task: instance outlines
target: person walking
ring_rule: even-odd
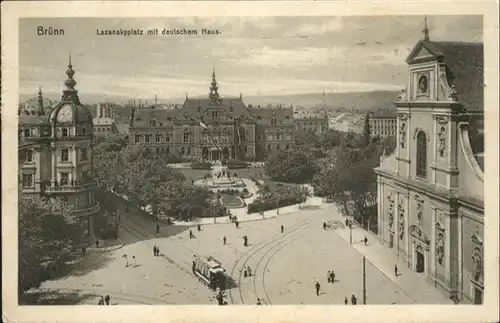
[[[331,272],[331,283],[335,283],[335,274],[333,270]]]
[[[195,273],[196,265],[196,263],[193,259],[192,264],[192,272]]]
[[[248,245],[248,240],[247,236],[245,236],[243,237],[244,241],[244,246],[247,247]]]
[[[349,221],[346,217],[345,224],[347,228],[349,225]]]
[[[110,305],[110,296],[108,295],[106,295],[104,299],[106,305]]]
[[[235,225],[238,230],[239,227],[239,221],[237,220],[235,220]]]
[[[331,283],[331,271],[328,271],[327,275],[327,279],[328,283]]]
[[[348,305],[348,299],[349,298],[345,297],[344,302],[345,305]]]
[[[192,232],[191,228],[189,231],[189,235],[190,239],[193,239],[194,235]]]
[[[247,267],[248,277],[251,277],[252,275],[251,268],[249,267]]]
[[[227,239],[225,235],[223,238],[223,245],[226,245],[227,243]]]
[[[284,227],[285,226],[281,225],[281,232],[283,235],[284,231]]]
[[[326,222],[323,222],[323,228],[325,231],[327,226]]]
[[[368,240],[366,236],[365,235],[364,242],[365,246],[367,246],[367,244]]]
[[[136,265],[136,259],[134,254],[132,258],[133,258],[133,267],[137,266]]]
[[[156,246],[156,256],[159,257],[160,255],[160,253],[159,246]]]
[[[157,248],[155,244],[153,247],[153,254],[156,258],[157,253],[157,249],[155,248]]]
[[[398,269],[397,265],[394,265],[394,268],[395,276],[398,277],[398,272],[399,274]]]
[[[199,223],[197,226],[197,230],[200,231],[201,231],[201,226]]]
[[[318,295],[319,297],[320,288],[321,286],[319,282],[316,282],[315,286],[316,290],[317,297]]]
[[[352,305],[356,305],[357,303],[357,299],[354,294],[352,294],[351,299],[351,301]]]

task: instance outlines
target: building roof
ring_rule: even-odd
[[[185,119],[180,109],[173,109],[169,110],[161,109],[136,109],[135,112],[133,126],[136,127],[150,127],[150,120],[156,120],[159,122],[164,122],[166,123],[180,118]]]
[[[263,125],[270,124],[270,119],[274,118],[278,119],[278,124],[283,125],[293,125],[294,123],[293,114],[293,110],[290,108],[249,108],[248,110],[254,118],[257,124]]]
[[[397,117],[397,115],[395,111],[382,111],[384,112],[379,112],[375,113],[372,115],[370,115],[370,119],[396,119]]]
[[[128,134],[130,130],[130,123],[123,123],[117,122],[116,124],[117,132],[121,134]]]
[[[238,98],[220,98],[216,101],[208,99],[186,99],[183,105],[182,110],[183,114],[185,113],[195,119],[205,115],[206,111],[211,107],[220,107],[227,112],[228,117],[247,119],[252,119],[252,116],[242,100]]]
[[[317,112],[318,111],[298,110],[294,110],[293,115],[294,113],[294,119],[328,119],[328,116],[323,113]]]
[[[19,124],[28,125],[33,125],[48,124],[49,120],[48,116],[44,115],[30,115],[23,114],[19,115]]]
[[[421,46],[425,47],[428,51],[446,64],[448,81],[450,86],[455,86],[455,89],[458,93],[459,101],[463,103],[465,108],[469,111],[484,111],[483,100],[484,85],[483,56],[483,43],[476,43],[436,41],[421,40],[417,46],[417,48]]]

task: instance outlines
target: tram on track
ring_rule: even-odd
[[[207,257],[201,256],[195,256],[193,263],[193,272],[202,282],[208,286],[213,290],[219,289],[224,290],[226,286],[226,277],[225,270],[222,266],[220,262],[211,256]]]

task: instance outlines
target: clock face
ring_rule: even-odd
[[[61,122],[68,122],[72,121],[73,112],[71,107],[69,106],[64,106],[59,112],[58,117],[58,121]]]
[[[421,93],[427,93],[428,85],[428,81],[426,76],[421,76],[419,80],[419,89]]]

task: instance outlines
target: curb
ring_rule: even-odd
[[[100,248],[87,248],[87,251],[90,252],[98,252],[102,253],[105,252],[109,252],[121,249],[124,245],[125,244],[121,244],[117,245],[108,247]]]

